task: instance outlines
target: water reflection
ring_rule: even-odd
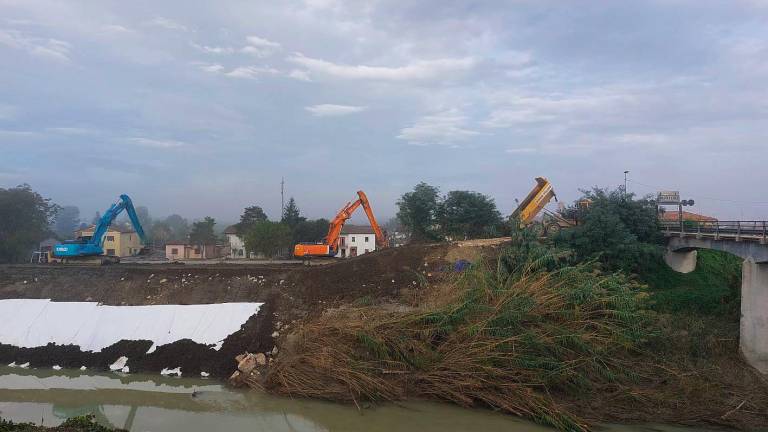
[[[133,431],[253,431],[304,432],[335,431],[401,431],[440,432],[479,430],[493,432],[551,432],[551,429],[504,415],[483,410],[468,410],[444,404],[424,402],[385,405],[360,411],[353,407],[319,401],[278,398],[252,392],[232,390],[213,380],[164,377],[152,375],[125,375],[74,371],[30,370],[0,368],[0,417],[52,426],[69,417],[93,413],[101,424]],[[600,429],[608,431],[669,431],[686,429],[665,427],[608,426]]]

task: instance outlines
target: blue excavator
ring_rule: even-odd
[[[62,243],[53,245],[53,261],[82,263],[89,262],[105,265],[119,262],[119,256],[104,255],[103,245],[105,235],[111,225],[122,212],[126,211],[131,222],[139,237],[142,244],[146,246],[148,243],[132,202],[128,195],[122,194],[117,202],[111,205],[109,209],[105,212],[96,225],[92,236],[87,236],[72,240],[67,240]]]

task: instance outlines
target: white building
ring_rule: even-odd
[[[375,234],[372,228],[368,226],[345,225],[342,229],[339,239],[339,249],[336,257],[342,258],[358,256],[376,250],[376,243]]]
[[[237,234],[237,226],[233,225],[226,228],[224,232],[228,240],[230,247],[230,253],[228,257],[232,259],[243,259],[247,258],[244,242],[242,238]]]

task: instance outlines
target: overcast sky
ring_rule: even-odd
[[[465,0],[123,1],[0,0],[0,188],[26,183],[58,203],[77,205],[88,218],[126,192],[155,216],[178,213],[194,219],[207,215],[236,221],[244,206],[258,204],[273,218],[279,217],[281,177],[307,217],[330,217],[361,188],[366,191],[381,219],[394,215],[396,198],[422,180],[447,190],[475,190],[492,196],[506,215],[534,184],[534,176],[548,176],[564,202],[577,198],[578,189],[595,185],[615,187],[623,182],[623,170],[630,170],[629,190],[643,194],[661,189],[677,189],[697,203],[695,210],[723,218],[768,219],[768,1],[469,1]]]

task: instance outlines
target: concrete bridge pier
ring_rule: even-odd
[[[678,251],[668,250],[664,257],[665,261],[670,268],[679,273],[689,273],[695,270],[697,262],[697,249],[691,249],[689,250],[683,249]]]
[[[746,361],[762,373],[768,375],[768,244],[761,237],[753,241],[746,241],[738,236],[734,238],[705,238],[680,234],[669,238],[665,258],[666,263],[674,270],[683,273],[688,273],[696,269],[697,249],[711,249],[723,251],[743,258],[741,296],[740,341],[740,350]]]
[[[758,263],[750,257],[744,260],[742,271],[741,304],[740,337],[740,349],[747,362],[764,374],[768,374],[768,263]]]

